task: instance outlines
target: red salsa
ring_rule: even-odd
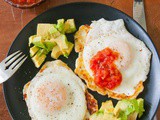
[[[111,90],[115,88],[120,85],[120,84],[122,80],[122,76],[116,65],[115,66],[114,61],[118,59],[119,55],[119,53],[114,51],[109,48],[105,48],[104,50],[100,51],[91,59],[90,63],[90,67],[93,72],[94,76],[94,81],[96,85],[102,88],[107,88]]]
[[[10,0],[14,3],[19,4],[32,4],[37,2],[37,0]]]

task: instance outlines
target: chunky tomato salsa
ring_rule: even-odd
[[[90,67],[93,72],[94,76],[94,81],[96,85],[102,88],[106,88],[111,90],[115,88],[120,85],[120,84],[122,80],[122,76],[120,72],[114,62],[114,61],[118,59],[119,55],[119,53],[114,51],[109,48],[105,48],[104,50],[100,51],[91,59],[90,63]]]
[[[10,0],[14,3],[19,4],[32,4],[37,2],[37,0]]]

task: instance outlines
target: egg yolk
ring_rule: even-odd
[[[58,82],[45,82],[45,83],[37,88],[37,97],[38,103],[40,107],[41,108],[46,110],[47,111],[52,112],[56,110],[60,110],[62,108],[66,101],[66,91],[65,87],[62,83]]]
[[[104,50],[100,51],[94,56],[93,57],[90,62],[90,67],[93,72],[94,76],[94,81],[96,85],[102,88],[106,88],[111,90],[115,88],[120,85],[120,84],[122,80],[122,76],[120,72],[114,62],[114,61],[118,59],[119,55],[119,53],[114,51],[109,48],[105,48]]]

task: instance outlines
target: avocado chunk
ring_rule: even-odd
[[[45,45],[44,44],[44,38],[43,40],[41,36],[37,36],[35,37],[34,37],[32,42],[35,46],[46,49]]]
[[[51,56],[52,58],[57,59],[58,59],[59,56],[62,55],[62,51],[60,49],[58,45],[57,45],[52,49]]]
[[[128,116],[127,120],[136,120],[138,115],[138,113],[136,112],[134,112]]]
[[[90,118],[89,120],[122,120],[113,116],[115,115],[111,114],[104,114],[106,115],[101,114],[95,115],[97,114],[93,114]]]
[[[68,49],[66,49],[62,50],[63,56],[67,58],[68,58],[68,57],[70,54],[74,46],[74,44],[70,42],[68,42]]]
[[[65,22],[64,29],[65,33],[72,33],[76,31],[76,28],[74,19],[69,19]]]
[[[53,47],[56,46],[56,42],[48,40],[45,40],[44,42],[44,46],[45,45],[48,52],[52,51]]]
[[[30,47],[30,46],[33,42],[34,38],[38,35],[33,35],[29,37],[29,45],[28,43],[29,47]]]
[[[61,34],[60,36],[55,39],[50,40],[53,41],[55,41],[60,48],[62,52],[64,49],[68,49],[68,41],[66,35]]]
[[[39,23],[37,26],[37,35],[40,36],[45,36],[45,35],[49,33],[47,32],[51,29],[49,28],[52,28],[53,24],[45,23]]]
[[[140,115],[140,117],[141,117],[144,111],[144,108],[143,103],[144,105],[144,100],[140,98],[141,99],[129,99],[118,101],[117,105],[114,108],[112,101],[107,101],[103,103],[102,104],[102,105],[98,112],[97,112],[92,115],[91,114],[90,120],[136,120],[138,115]]]
[[[36,54],[33,58],[32,56],[32,60],[37,68],[39,68],[44,61],[46,57],[46,53],[44,52],[47,52],[43,49],[40,49]]]
[[[42,36],[43,38],[48,40],[52,38],[52,37],[56,37],[55,38],[60,35],[60,32],[57,30],[56,25],[56,24],[41,23],[39,25],[38,23],[37,30],[37,34],[38,36]]]
[[[30,48],[30,57],[33,57],[37,52],[40,48],[39,48],[35,46],[34,46]]]
[[[59,32],[62,32],[60,33],[64,34],[64,28],[65,24],[64,23],[64,19],[61,19],[57,20],[57,26],[56,26]]]
[[[40,49],[37,54],[39,56],[41,56],[43,54],[47,55],[48,53],[49,52],[45,49]]]
[[[137,100],[139,109],[139,113],[138,117],[140,118],[143,114],[144,111],[145,113],[144,106],[144,99],[140,98]]]
[[[105,111],[103,112],[112,113],[114,109],[114,108],[113,104],[111,100],[108,101],[104,102],[103,101],[101,108],[99,109]]]
[[[139,98],[141,99],[139,99],[135,100],[137,99],[123,100],[118,102],[115,108],[114,113],[120,117],[118,118],[121,118],[123,120],[128,120],[130,119],[135,120],[139,114],[139,117],[141,117],[144,111],[143,101],[144,103],[143,99]]]
[[[50,26],[49,32],[50,36],[54,38],[58,37],[58,35],[59,37],[61,33],[57,30],[55,23],[54,26],[53,24],[51,28]]]

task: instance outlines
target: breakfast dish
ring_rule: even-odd
[[[82,25],[76,33],[75,36],[75,51],[79,53],[79,55],[76,61],[76,65],[75,73],[81,77],[86,83],[88,87],[92,90],[104,95],[108,94],[108,96],[117,99],[128,99],[135,98],[144,90],[143,82],[147,79],[147,75],[149,71],[150,65],[151,52],[149,50],[142,41],[136,38],[127,31],[124,25],[124,21],[121,19],[113,21],[108,21],[103,18],[97,21],[93,21],[90,26],[86,25]]]
[[[50,119],[59,120],[86,120],[90,114],[92,114],[98,110],[98,106],[97,102],[92,95],[88,93],[86,87],[82,81],[78,78],[66,64],[59,60],[54,61],[45,63],[36,76],[29,82],[25,85],[23,91],[24,99],[26,102],[28,109],[30,115],[33,120],[52,120]],[[77,111],[76,113],[75,115],[75,111]]]
[[[50,9],[35,18],[30,22],[26,26],[19,34],[11,46],[8,55],[18,50],[20,50],[27,55],[30,56],[16,73],[8,81],[3,84],[4,95],[10,114],[14,120],[28,120],[37,118],[42,119],[63,118],[59,120],[71,119],[80,116],[78,119],[84,120],[85,119],[97,120],[98,118],[103,119],[115,118],[119,120],[124,117],[124,120],[128,120],[129,116],[132,115],[139,120],[152,120],[158,106],[160,94],[159,90],[160,90],[159,84],[160,72],[159,70],[160,66],[159,58],[155,48],[150,38],[144,30],[131,18],[122,12],[109,6],[95,3],[72,3],[70,4],[64,5]],[[115,85],[107,86],[111,90],[105,91],[99,88],[107,84],[100,84],[95,89],[91,89],[98,85],[96,85],[93,80],[93,85],[89,87],[85,74],[78,74],[82,72],[89,73],[86,75],[92,78],[98,69],[93,68],[96,66],[95,61],[100,58],[104,59],[103,53],[108,53],[114,58],[110,58],[104,62],[100,62],[106,64],[110,61],[111,63],[109,67],[113,67],[113,72],[117,71],[115,75],[117,75],[116,79],[118,80]],[[76,24],[75,24],[78,31],[75,37],[76,39],[74,43],[74,33],[69,34],[61,29],[66,21],[71,18],[74,19]],[[55,28],[61,35],[56,37],[55,46],[50,43],[50,36],[42,35],[38,35],[49,31],[43,28],[47,25]],[[126,83],[126,85],[123,85],[123,76],[126,71],[121,71],[124,70],[119,68],[123,66],[126,66],[128,73],[136,72],[137,77],[133,77],[132,74],[127,74],[132,76]],[[90,24],[96,27],[100,18],[105,18],[100,20],[103,23],[113,23],[112,25],[106,25],[102,24],[96,31],[91,31],[92,28]],[[67,57],[64,51],[68,42],[75,46]],[[90,70],[85,68],[90,64],[86,61],[90,59],[92,60],[92,69]],[[29,38],[33,39],[35,34],[38,39],[31,41],[30,47],[28,46]],[[120,62],[118,59],[120,55],[125,56],[125,61]],[[70,98],[75,97],[75,104],[65,104],[71,102]],[[86,36],[94,37],[95,41],[88,38],[87,45],[86,44]],[[108,27],[109,34],[105,35],[106,29],[105,31],[106,26],[110,26]],[[104,31],[104,35],[99,36],[98,31]],[[46,56],[44,61],[38,58],[41,56]],[[85,63],[82,62],[83,54],[85,54]],[[98,45],[97,41],[100,41],[102,47],[97,47]],[[143,48],[138,51],[132,48],[137,48],[138,47]],[[58,104],[53,101],[48,100],[54,100],[59,99]],[[34,67],[38,62],[42,62],[39,66]],[[119,93],[111,94],[115,92],[120,87]],[[144,62],[135,67],[134,64],[140,63],[142,61]],[[54,93],[49,90],[56,87]],[[74,90],[74,95],[70,95],[71,90]],[[92,56],[92,52],[97,52],[97,54]],[[37,26],[40,30],[37,35]],[[65,99],[60,99],[59,95],[63,97]],[[52,34],[53,37],[59,34]],[[152,54],[152,59],[150,60],[151,52]],[[69,88],[67,83],[71,83]],[[137,88],[133,88],[137,83]],[[97,90],[102,90],[98,94]],[[50,52],[45,53],[46,49]],[[34,62],[33,57],[37,58]],[[40,52],[37,52],[37,46]],[[53,51],[58,54],[52,54]],[[75,106],[79,104],[84,106]],[[52,49],[56,47],[56,51]],[[52,104],[49,107],[48,103]],[[74,70],[78,76],[75,75]],[[144,91],[140,94],[139,94],[142,90]],[[67,51],[71,51],[68,48]],[[143,64],[147,62],[149,64]],[[133,93],[133,96],[129,96]],[[69,109],[72,112],[68,112]],[[41,64],[45,63],[44,66]],[[96,20],[92,23],[90,22]],[[64,46],[62,47],[62,42]],[[146,56],[143,55],[144,52]],[[132,70],[128,68],[133,68]],[[108,109],[109,107],[113,109]]]
[[[75,51],[79,53],[79,55],[76,61],[76,67],[75,71],[87,84],[87,86],[78,78],[66,64],[60,60],[45,63],[36,76],[24,86],[23,95],[27,105],[29,114],[33,120],[41,120],[45,119],[64,120],[103,120],[107,119],[112,120],[136,120],[138,115],[139,119],[144,111],[144,99],[132,99],[137,97],[139,93],[143,91],[143,83],[146,79],[149,71],[150,63],[151,53],[142,41],[139,40],[134,37],[125,29],[123,20],[108,21],[103,18],[97,21],[93,21],[91,25],[82,25],[76,33],[75,36]],[[65,31],[64,19],[59,19],[57,25],[51,24],[38,24],[37,31],[37,35],[34,35],[29,38],[29,47],[32,43],[34,46],[30,48],[30,55],[37,68],[44,62],[43,56],[52,50],[51,56],[57,55],[55,52],[55,46],[59,47],[59,50],[67,59],[74,45],[68,41],[64,33],[70,33],[75,32],[76,28],[73,19],[71,25],[75,27],[69,27],[69,32]],[[98,104],[96,99],[87,91],[87,87],[92,90],[104,95],[108,94],[108,96],[117,99],[125,99],[118,102],[114,109],[112,101],[105,101],[98,112]],[[68,48],[65,47],[70,43],[72,44],[71,48],[67,54]],[[60,54],[56,57],[52,57],[57,59]],[[77,114],[73,113],[77,110]]]

